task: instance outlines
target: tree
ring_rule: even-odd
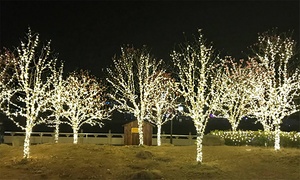
[[[107,80],[111,85],[115,93],[110,93],[110,98],[118,103],[118,110],[122,112],[129,112],[133,113],[138,122],[139,141],[139,145],[143,145],[144,138],[143,137],[143,122],[146,118],[147,97],[150,92],[150,87],[154,87],[150,84],[149,77],[156,74],[161,63],[161,61],[157,61],[151,57],[149,52],[145,46],[141,49],[136,49],[129,47],[121,47],[121,57],[113,59],[114,67],[112,68],[108,68],[108,76]]]
[[[55,131],[55,135],[54,139],[55,143],[58,143],[59,131],[59,126],[62,122],[61,121],[62,116],[63,118],[64,105],[65,99],[64,94],[65,86],[64,88],[65,82],[63,78],[63,64],[59,69],[58,71],[54,72],[53,76],[55,80],[53,82],[52,91],[49,92],[48,95],[50,99],[51,99],[49,103],[51,114],[48,118],[49,118],[47,124],[51,127],[53,127],[54,125]]]
[[[280,125],[284,117],[288,116],[298,111],[300,106],[294,103],[295,97],[299,97],[300,89],[300,81],[299,68],[289,69],[289,63],[295,55],[296,51],[296,43],[292,38],[292,37],[286,34],[278,34],[274,31],[268,31],[258,36],[258,43],[253,47],[254,55],[253,59],[257,60],[264,69],[264,71],[257,81],[261,83],[256,83],[256,91],[260,96],[252,95],[255,97],[253,105],[254,113],[262,124],[270,130],[274,130],[275,136],[275,143],[274,147],[276,151],[280,149]]]
[[[15,89],[13,88],[14,78],[14,71],[15,59],[16,61],[14,54],[7,49],[4,49],[2,53],[1,51],[0,58],[0,107],[2,110],[5,106],[5,103],[9,100],[12,94],[14,94]]]
[[[217,114],[222,117],[227,118],[231,125],[233,131],[236,131],[238,126],[241,119],[246,116],[251,114],[250,109],[250,105],[252,101],[251,93],[253,92],[254,88],[252,84],[256,82],[255,74],[252,73],[255,69],[255,65],[248,61],[240,60],[236,62],[230,57],[226,57],[218,70],[219,72],[212,82],[215,88],[213,91],[217,98],[216,99],[218,107],[214,107],[214,114]]]
[[[212,110],[213,105],[215,96],[211,95],[211,89],[214,87],[211,87],[213,79],[211,73],[214,66],[213,60],[215,60],[213,48],[212,46],[207,44],[200,30],[199,31],[199,38],[195,39],[193,43],[189,42],[179,46],[181,51],[176,51],[174,50],[171,56],[178,71],[178,76],[180,80],[180,88],[179,92],[185,99],[187,112],[184,114],[192,118],[197,134],[197,155],[196,160],[198,163],[202,163],[202,141],[207,121]]]
[[[148,81],[152,83],[150,83],[146,84],[148,90],[149,89],[150,90],[147,97],[146,96],[147,102],[147,111],[149,114],[149,122],[156,125],[157,127],[157,145],[160,146],[161,144],[161,126],[170,120],[175,116],[177,104],[176,100],[177,98],[176,94],[177,92],[177,86],[175,81],[172,77],[171,79],[171,74],[164,71],[158,71],[157,74],[153,74],[149,79]]]
[[[50,57],[50,41],[42,48],[40,53],[38,54],[37,49],[38,51],[39,38],[38,34],[33,34],[29,28],[27,35],[27,42],[21,42],[21,47],[17,48],[17,55],[15,55],[14,80],[14,84],[13,89],[14,93],[11,97],[8,105],[5,111],[6,115],[19,127],[26,132],[24,143],[24,153],[23,157],[26,159],[29,158],[30,152],[30,137],[34,126],[46,122],[47,116],[47,112],[49,109],[49,103],[50,99],[47,95],[51,89],[54,79],[53,75],[57,70],[56,57]],[[22,123],[21,118],[25,119],[25,123]]]
[[[64,101],[63,106],[64,106],[62,114],[65,120],[62,121],[62,123],[66,123],[72,127],[74,135],[74,139],[73,143],[77,145],[78,139],[78,132],[80,128],[83,124],[95,125],[99,125],[99,127],[102,127],[104,119],[110,119],[111,113],[114,108],[111,108],[106,105],[107,99],[105,92],[105,87],[101,85],[100,81],[91,75],[86,71],[81,70],[80,72],[74,72],[69,75],[64,84],[64,89],[63,96],[62,100]]]

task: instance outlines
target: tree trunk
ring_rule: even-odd
[[[197,137],[196,141],[197,139],[196,143],[197,149],[197,153],[196,160],[198,164],[201,164],[203,159],[202,147],[203,133],[201,133],[198,129],[197,132]]]
[[[237,129],[237,126],[239,126],[235,123],[232,123],[232,130],[234,133]]]
[[[143,121],[142,120],[138,120],[138,125],[139,139],[139,146],[142,146],[144,141],[143,140]]]
[[[274,148],[276,151],[280,150],[280,126],[281,125],[277,124],[275,126],[275,137]]]
[[[56,123],[55,126],[55,138],[54,139],[55,143],[58,143],[59,133],[59,123]]]
[[[157,127],[158,128],[157,131],[157,146],[161,146],[161,124],[158,124]]]
[[[73,144],[77,144],[78,142],[78,130],[74,128],[73,129]]]
[[[24,145],[23,154],[24,152],[23,157],[24,159],[28,159],[30,156],[30,139],[32,131],[32,127],[28,126],[27,125],[25,132],[26,132],[25,136]]]

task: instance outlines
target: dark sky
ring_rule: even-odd
[[[61,2],[33,1],[6,1],[0,0],[0,47],[6,47],[10,49],[20,45],[20,40],[24,38],[29,27],[40,34],[40,38],[44,43],[51,39],[54,52],[59,54],[59,59],[65,61],[65,73],[79,69],[88,69],[95,75],[101,77],[101,70],[111,64],[113,55],[120,55],[120,47],[125,44],[129,44],[139,48],[143,45],[147,45],[151,50],[153,56],[169,61],[169,54],[173,49],[175,45],[184,42],[183,31],[188,36],[197,33],[197,29],[201,28],[206,38],[213,43],[217,51],[220,51],[222,55],[231,55],[236,58],[244,57],[242,51],[247,51],[247,47],[251,46],[256,41],[258,33],[277,27],[280,33],[290,30],[294,30],[294,37],[299,43],[299,1],[260,1],[254,2],[246,1],[204,1],[200,2],[188,1],[170,1],[124,2],[110,1],[106,2],[86,1],[65,1]],[[174,133],[185,134],[194,130],[192,121],[180,122],[175,121]],[[122,132],[122,126],[113,124],[121,121],[112,121],[100,130],[106,132],[110,128],[114,132]],[[167,132],[170,125],[168,124],[163,127]],[[114,130],[114,126],[120,128]],[[97,127],[94,131],[100,131]],[[182,127],[185,122],[185,128]]]
[[[129,44],[139,48],[143,45],[147,45],[155,57],[170,60],[169,54],[176,44],[184,42],[183,31],[188,36],[197,33],[197,29],[201,28],[206,38],[213,43],[217,51],[220,51],[222,55],[232,55],[236,58],[242,57],[242,51],[246,51],[248,47],[256,41],[257,34],[278,26],[279,32],[294,30],[294,37],[299,41],[299,1],[290,2],[286,1],[279,2],[275,1],[251,2],[223,1],[205,1],[201,2],[183,1],[171,2],[173,1],[124,2],[110,1],[106,2],[86,1],[67,1],[59,2],[35,1],[21,2],[1,1],[1,15],[0,46],[11,48],[20,45],[20,39],[23,39],[28,27],[40,34],[40,38],[44,43],[51,39],[54,52],[59,54],[59,59],[65,62],[66,72],[72,71],[76,69],[90,69],[94,75],[100,76],[100,70],[107,67],[111,62],[112,57],[116,54],[120,54],[120,47],[125,44]]]

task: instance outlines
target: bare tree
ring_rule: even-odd
[[[250,105],[252,101],[252,97],[251,95],[254,89],[252,84],[256,82],[255,73],[253,73],[255,69],[255,65],[248,61],[240,60],[236,62],[230,57],[226,57],[224,61],[218,69],[220,71],[214,79],[212,83],[214,84],[215,89],[213,90],[215,95],[218,106],[213,108],[215,114],[219,117],[223,117],[227,119],[230,123],[233,131],[236,131],[240,121],[242,118],[248,115],[251,115],[250,109]]]
[[[171,55],[175,65],[179,71],[178,75],[180,80],[180,91],[181,95],[185,98],[187,112],[184,114],[192,118],[197,134],[197,155],[196,160],[198,163],[202,163],[202,141],[206,125],[213,106],[214,99],[216,97],[211,94],[211,89],[213,88],[211,82],[213,81],[211,72],[214,67],[213,61],[215,60],[213,48],[212,46],[207,44],[200,30],[198,39],[195,38],[194,42],[187,42],[186,44],[180,45],[180,51],[174,51]]]
[[[286,34],[278,34],[272,30],[259,35],[258,42],[253,48],[255,56],[253,58],[257,60],[264,69],[265,73],[263,73],[257,81],[261,83],[256,83],[256,89],[255,93],[261,95],[259,96],[252,95],[255,97],[253,105],[254,113],[262,124],[270,130],[274,130],[275,136],[275,143],[274,147],[276,151],[280,149],[280,125],[284,117],[288,116],[298,111],[299,111],[299,105],[296,105],[294,101],[296,97],[299,97],[300,89],[300,75],[298,68],[292,69],[288,68],[290,62],[295,55],[296,51],[296,43],[292,38],[292,37]]]
[[[63,102],[64,108],[62,114],[65,120],[62,121],[62,123],[66,123],[72,127],[74,135],[74,139],[73,143],[77,145],[78,139],[78,132],[80,128],[83,124],[95,125],[99,125],[99,127],[102,127],[103,123],[102,121],[105,119],[109,120],[113,109],[106,105],[107,99],[105,92],[105,87],[101,85],[100,81],[91,75],[86,71],[81,70],[80,72],[74,72],[69,75],[65,82],[64,87],[63,98],[64,104]]]
[[[162,61],[157,61],[151,57],[149,52],[145,46],[141,49],[136,49],[128,47],[123,47],[125,48],[121,48],[121,54],[120,58],[113,58],[114,67],[108,70],[109,78],[106,79],[112,86],[115,92],[110,94],[110,98],[111,98],[119,104],[118,111],[125,112],[129,112],[133,113],[138,122],[139,141],[139,145],[143,145],[144,140],[143,135],[143,123],[146,118],[147,113],[146,111],[147,101],[147,97],[150,91],[148,87],[152,87],[152,85],[149,85],[150,81],[148,81],[150,76],[156,73]]]
[[[170,73],[166,73],[165,71],[158,71],[157,74],[153,74],[149,79],[150,83],[146,84],[148,90],[150,90],[147,97],[146,96],[147,102],[147,111],[149,114],[149,122],[156,125],[157,127],[157,145],[161,147],[161,126],[170,120],[175,116],[176,112],[177,103],[176,100],[178,96],[176,95],[177,91],[177,86],[175,81],[176,80],[172,78]]]
[[[46,121],[49,108],[49,102],[50,100],[47,95],[50,90],[54,80],[53,73],[57,71],[57,60],[54,56],[50,58],[50,42],[44,46],[38,55],[37,49],[38,51],[39,38],[38,34],[33,34],[30,29],[27,35],[27,42],[21,42],[21,47],[17,48],[17,55],[15,55],[15,63],[14,76],[15,80],[14,85],[14,94],[11,98],[5,112],[8,117],[19,127],[26,132],[24,144],[24,157],[25,159],[29,158],[30,152],[30,139],[33,127]],[[25,119],[25,124],[21,119]]]

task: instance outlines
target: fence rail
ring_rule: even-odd
[[[124,145],[124,133],[113,133],[112,134],[110,130],[108,133],[78,133],[78,143],[97,144],[122,145]],[[170,143],[172,138],[172,144],[177,145],[191,145],[195,144],[196,135],[192,135],[190,132],[188,135],[179,135],[173,134],[173,135],[161,133],[161,143]],[[25,132],[15,132],[6,131],[4,134],[4,144],[10,144],[14,146],[22,146],[24,141],[25,136]],[[30,142],[31,140],[31,144],[53,143],[55,134],[54,132],[32,132]],[[59,133],[59,140],[58,138],[59,143],[73,143],[73,133]],[[152,138],[152,145],[157,145],[157,135],[153,133]]]

